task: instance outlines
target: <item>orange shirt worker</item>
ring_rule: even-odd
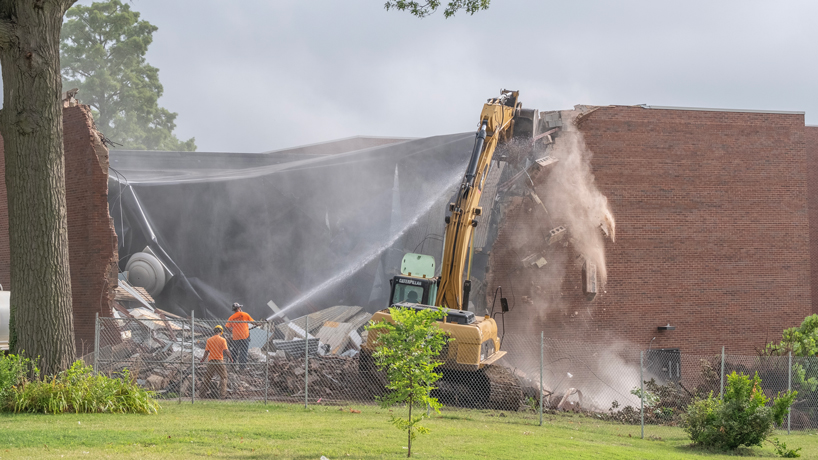
[[[232,354],[242,370],[246,367],[247,357],[250,339],[249,338],[249,324],[246,322],[254,322],[253,318],[242,310],[243,306],[238,303],[234,303],[232,307],[234,314],[229,317],[225,327],[232,330],[231,339],[228,344]]]
[[[200,362],[204,362],[207,358],[208,364],[204,379],[205,386],[209,387],[211,379],[214,375],[218,375],[220,379],[220,398],[225,399],[227,390],[227,371],[224,365],[224,355],[231,360],[234,358],[228,348],[226,340],[222,337],[223,329],[221,325],[215,325],[213,335],[206,341],[205,352]]]

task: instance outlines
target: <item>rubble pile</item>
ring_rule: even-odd
[[[383,391],[383,384],[374,373],[360,372],[357,355],[366,336],[364,329],[371,316],[358,306],[336,306],[279,324],[260,322],[251,326],[248,361],[245,366],[235,363],[227,364],[228,378],[227,399],[260,399],[269,398],[282,400],[304,396],[305,372],[305,352],[309,349],[309,373],[306,377],[310,399],[343,400],[370,400]],[[199,361],[204,357],[206,340],[212,335],[213,327],[225,321],[187,319],[177,316],[138,301],[133,301],[134,308],[126,308],[117,302],[114,317],[101,319],[99,355],[85,357],[86,362],[96,362],[98,370],[107,374],[123,374],[126,369],[139,384],[165,398],[192,397],[193,365],[195,361],[196,397],[219,397],[218,378],[203,382],[207,366]]]

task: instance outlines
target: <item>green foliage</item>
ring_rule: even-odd
[[[767,345],[767,349],[773,354],[778,355],[785,355],[791,351],[794,356],[814,356],[818,355],[818,314],[814,314],[805,318],[799,327],[791,328],[784,330],[782,336],[782,341],[778,344],[771,343]]]
[[[771,406],[766,405],[768,401],[761,388],[761,380],[757,373],[752,379],[745,375],[734,372],[729,375],[723,399],[714,398],[711,392],[707,398],[696,400],[688,406],[686,415],[682,417],[683,426],[693,442],[705,446],[728,450],[732,450],[742,446],[759,446],[773,432],[775,424],[780,426],[798,392],[788,392],[774,399]]]
[[[146,52],[152,41],[152,34],[159,28],[140,18],[140,14],[118,0],[93,3],[89,6],[77,5],[68,10],[61,34],[61,63],[64,89],[79,88],[78,99],[92,107],[97,127],[109,138],[127,148],[142,150],[154,150],[195,151],[195,138],[182,142],[173,135],[177,115],[158,105],[163,89],[158,76],[158,69],[148,64],[145,59]]]
[[[794,449],[788,449],[786,443],[776,438],[769,442],[773,445],[777,455],[784,458],[797,458],[801,456],[799,452],[803,449],[801,447]]]
[[[818,314],[814,314],[805,318],[799,327],[790,328],[783,331],[781,343],[768,343],[766,349],[767,354],[783,356],[791,352],[794,357],[813,357],[818,355]],[[807,361],[803,363],[794,363],[792,368],[794,383],[809,391],[816,391],[818,387],[818,366],[813,362]]]
[[[17,386],[23,384],[29,374],[39,375],[39,371],[29,359],[19,355],[10,354],[5,356],[0,356],[0,406],[13,394]]]
[[[153,398],[153,393],[138,386],[131,378],[127,369],[120,378],[112,378],[102,375],[94,375],[92,368],[77,360],[69,369],[49,378],[40,379],[38,374],[30,381],[17,375],[17,383],[3,400],[3,410],[16,412],[43,413],[55,414],[62,413],[129,413],[152,414],[158,412],[159,405]]]
[[[435,359],[450,339],[445,331],[438,327],[437,322],[447,314],[445,310],[429,309],[417,311],[413,309],[390,308],[390,314],[394,322],[383,321],[370,324],[367,328],[370,334],[377,334],[376,347],[373,357],[378,368],[386,373],[388,382],[386,386],[388,393],[378,399],[382,407],[387,408],[397,404],[406,404],[409,409],[409,416],[405,419],[392,414],[392,424],[399,429],[407,431],[409,439],[409,456],[411,456],[411,441],[419,434],[428,433],[428,429],[418,424],[426,417],[423,411],[419,415],[412,416],[412,406],[433,408],[438,413],[442,404],[430,394],[441,374],[434,371],[443,363]]]
[[[395,9],[399,11],[408,11],[413,15],[422,18],[434,13],[441,4],[441,0],[429,0],[425,2],[401,0],[388,0],[385,4],[385,10]],[[444,17],[448,18],[455,15],[456,12],[462,9],[471,15],[480,10],[485,10],[489,8],[490,0],[450,0],[444,11]]]
[[[659,396],[648,390],[644,390],[644,397],[643,401],[645,406],[649,408],[657,405],[660,401]],[[641,388],[634,388],[629,392],[641,399],[643,392]]]

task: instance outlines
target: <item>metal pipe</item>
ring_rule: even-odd
[[[641,439],[644,439],[644,397],[645,393],[644,388],[643,365],[644,351],[640,351],[640,401],[641,435]]]
[[[723,345],[722,349],[721,360],[721,371],[720,392],[720,400],[723,400],[724,384],[725,362],[725,348]]]
[[[191,404],[194,404],[195,400],[195,385],[196,381],[195,376],[195,318],[195,311],[191,311],[191,354],[192,363],[191,376]]]
[[[789,352],[788,376],[788,393],[791,392],[792,368],[792,351]],[[790,435],[791,425],[791,404],[788,408],[787,425],[787,434]]]
[[[99,346],[100,324],[99,314],[98,311],[95,315],[95,331],[94,354],[94,362],[93,366],[95,375],[98,375],[98,364]]]
[[[268,401],[269,374],[269,355],[267,351],[263,351],[264,347],[262,347],[262,352],[264,353],[265,377],[265,406]],[[267,337],[265,342],[265,346],[270,340],[270,331],[271,323],[266,324]]]
[[[474,248],[475,231],[473,228],[472,232],[470,244],[469,260],[468,264],[467,275],[467,280],[470,280],[470,276],[472,264]],[[466,310],[468,306],[465,306],[464,310]]]
[[[185,346],[184,337],[184,329],[182,326],[181,335],[181,340],[179,360],[179,377],[180,375],[178,390],[178,404],[181,404],[182,398],[182,394],[183,370],[183,366],[184,362],[183,360],[184,344]]]
[[[482,152],[486,137],[487,122],[483,121],[480,128],[477,132],[475,142],[469,164],[466,172],[465,181],[468,186],[472,186],[476,175],[476,171],[480,155]]]
[[[544,346],[544,331],[541,331],[540,362],[540,372],[539,387],[540,393],[539,416],[539,426],[542,426],[543,422],[543,380]]]
[[[305,395],[305,410],[308,406],[308,380],[309,374],[308,367],[309,347],[309,343],[308,320],[309,318],[307,314],[305,317],[305,325],[304,329],[305,333],[305,381],[304,385]]]

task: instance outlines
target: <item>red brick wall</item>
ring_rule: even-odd
[[[82,354],[93,351],[95,313],[101,316],[111,316],[111,305],[117,274],[117,241],[108,210],[107,198],[108,188],[108,153],[106,148],[99,142],[89,109],[85,105],[63,109],[63,124],[66,165],[66,197],[68,224],[69,254],[73,299],[74,323],[77,353]],[[5,289],[9,289],[8,220],[4,174],[0,174],[0,281]],[[0,168],[4,171],[2,159],[0,154]]]
[[[807,158],[807,177],[808,209],[810,232],[810,256],[812,273],[811,278],[812,296],[813,301],[812,313],[818,314],[818,126],[807,126],[805,129],[805,139]]]
[[[617,223],[616,243],[607,242],[608,284],[591,303],[581,293],[581,266],[571,246],[553,245],[548,248],[549,265],[542,269],[518,269],[518,260],[543,239],[519,229],[548,229],[560,225],[526,199],[508,213],[489,259],[488,295],[500,284],[511,301],[511,286],[517,306],[506,318],[507,330],[537,333],[543,329],[547,337],[587,341],[623,340],[645,349],[653,338],[652,348],[679,348],[688,353],[716,353],[724,344],[731,353],[747,353],[780,336],[783,329],[799,324],[812,310],[809,232],[807,210],[807,158],[803,115],[642,109],[627,107],[604,107],[588,115],[580,128],[593,155],[592,165],[598,187],[607,196]],[[678,329],[659,333],[656,327],[670,323]],[[534,179],[540,185],[546,174]]]

